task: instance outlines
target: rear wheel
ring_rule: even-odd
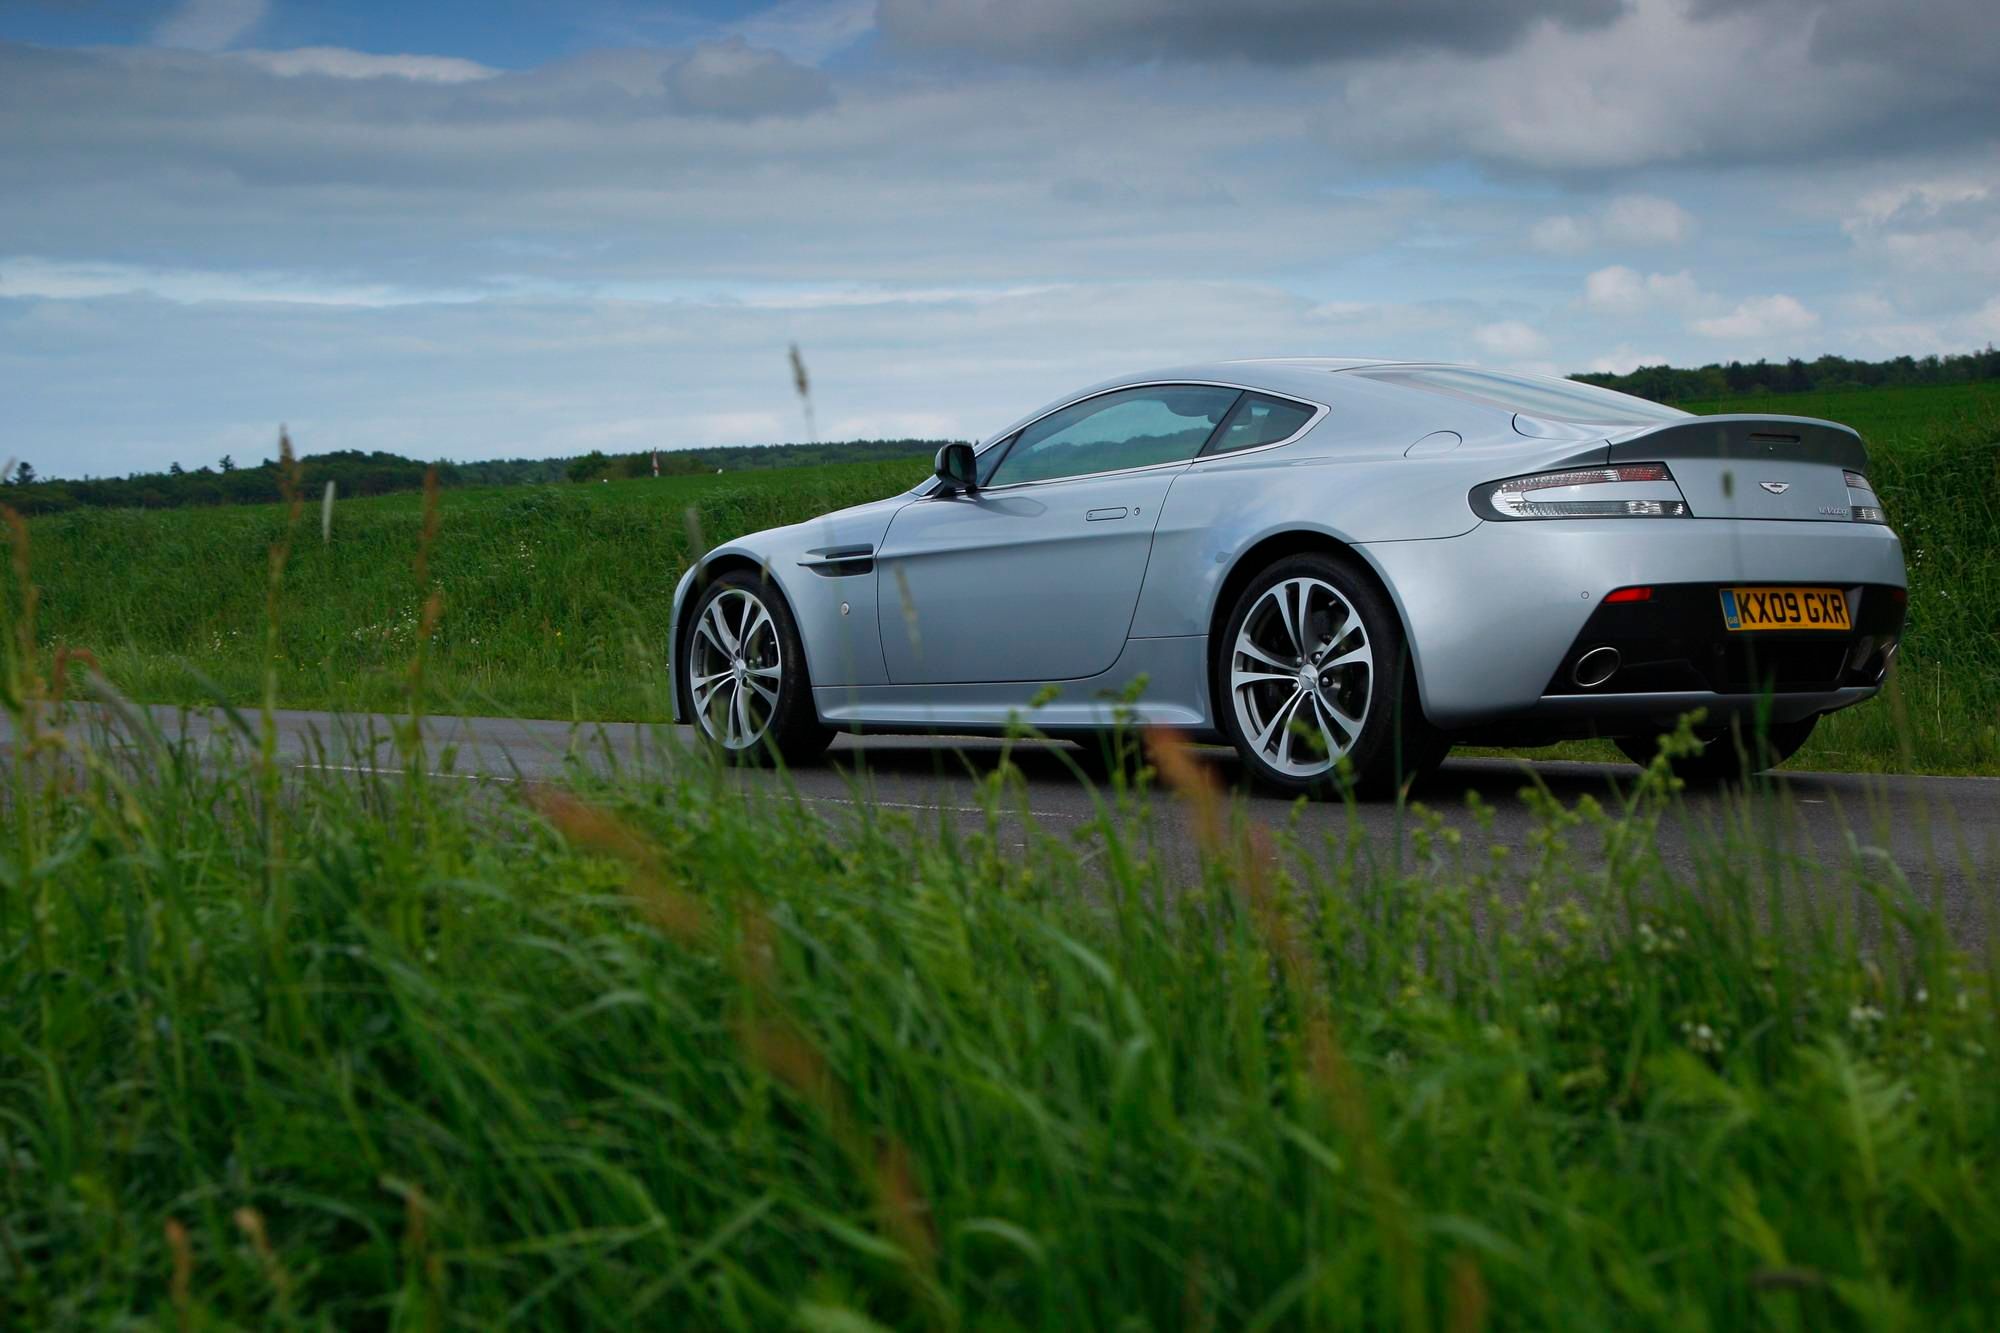
[[[1764,724],[1761,728],[1748,719],[1726,727],[1697,730],[1704,747],[1696,753],[1670,758],[1672,773],[1691,785],[1714,785],[1741,781],[1744,777],[1773,768],[1795,754],[1811,735],[1819,718],[1815,715],[1795,722]],[[1616,738],[1615,744],[1632,762],[1648,766],[1659,750],[1659,735]]]
[[[734,571],[714,580],[698,600],[678,669],[695,724],[703,739],[731,761],[755,763],[775,755],[797,765],[821,754],[833,733],[819,722],[812,699],[801,638],[787,606],[762,579],[746,571]]]
[[[1340,789],[1342,761],[1350,766],[1356,790],[1363,795],[1387,795],[1434,770],[1450,747],[1426,721],[1419,705],[1400,622],[1376,583],[1352,562],[1321,554],[1302,554],[1275,561],[1242,592],[1228,619],[1214,659],[1221,726],[1261,784],[1290,793],[1332,794]]]

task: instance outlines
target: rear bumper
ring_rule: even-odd
[[[1778,689],[1772,715],[1783,721],[1843,707],[1870,697],[1878,664],[1865,664],[1867,677],[1807,667],[1805,675],[1732,670],[1742,646],[1723,644],[1724,662],[1707,653],[1721,631],[1719,606],[1713,628],[1684,636],[1701,640],[1693,674],[1654,673],[1639,691],[1625,691],[1614,678],[1599,691],[1570,690],[1558,684],[1601,608],[1603,595],[1619,587],[1739,584],[1816,584],[1888,594],[1906,585],[1902,549],[1892,530],[1878,525],[1750,520],[1606,520],[1485,524],[1450,539],[1370,544],[1364,551],[1386,580],[1409,632],[1421,696],[1429,719],[1450,730],[1467,730],[1516,721],[1558,722],[1565,732],[1589,732],[1593,718],[1603,718],[1607,733],[1626,723],[1642,727],[1700,706],[1715,714],[1750,708],[1768,685]],[[1697,591],[1672,601],[1677,622],[1697,626],[1712,593]],[[1886,598],[1864,595],[1854,607],[1859,635]]]
[[[1544,697],[1502,719],[1453,729],[1462,742],[1501,745],[1542,745],[1560,740],[1656,733],[1673,730],[1680,716],[1701,709],[1707,724],[1723,723],[1733,718],[1787,723],[1852,706],[1873,697],[1880,687],[1868,686],[1764,696],[1695,691]]]

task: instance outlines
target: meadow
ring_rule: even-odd
[[[665,625],[673,585],[697,550],[740,534],[897,492],[927,474],[923,459],[574,485],[458,489],[444,494],[439,533],[422,587],[411,573],[424,522],[419,494],[336,501],[322,541],[318,496],[309,496],[287,566],[276,666],[279,699],[288,707],[395,708],[404,697],[404,666],[432,593],[442,608],[428,646],[430,682],[440,710],[553,718],[647,720],[666,716]],[[1874,478],[1906,547],[1911,579],[1910,628],[1887,700],[1829,718],[1793,765],[1801,767],[2000,773],[2000,392],[2000,384],[1727,399],[1691,409],[1819,414],[1854,425],[1871,442]],[[149,702],[253,701],[263,688],[267,551],[289,528],[283,505],[205,509],[82,511],[33,519],[43,650],[86,648],[124,691]],[[1609,746],[1565,746],[1564,757],[1611,757]]]

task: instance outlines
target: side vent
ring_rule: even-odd
[[[873,546],[863,544],[811,549],[797,563],[822,577],[845,577],[871,573],[874,567]]]

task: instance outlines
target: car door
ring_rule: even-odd
[[[1146,569],[1154,526],[1172,481],[1202,449],[1240,395],[1237,389],[1210,385],[1146,385],[1101,394],[1050,412],[980,458],[981,485],[970,492],[925,497],[897,512],[878,552],[878,621],[889,680],[912,684],[1063,680],[1093,676],[1113,666],[1123,648]]]

